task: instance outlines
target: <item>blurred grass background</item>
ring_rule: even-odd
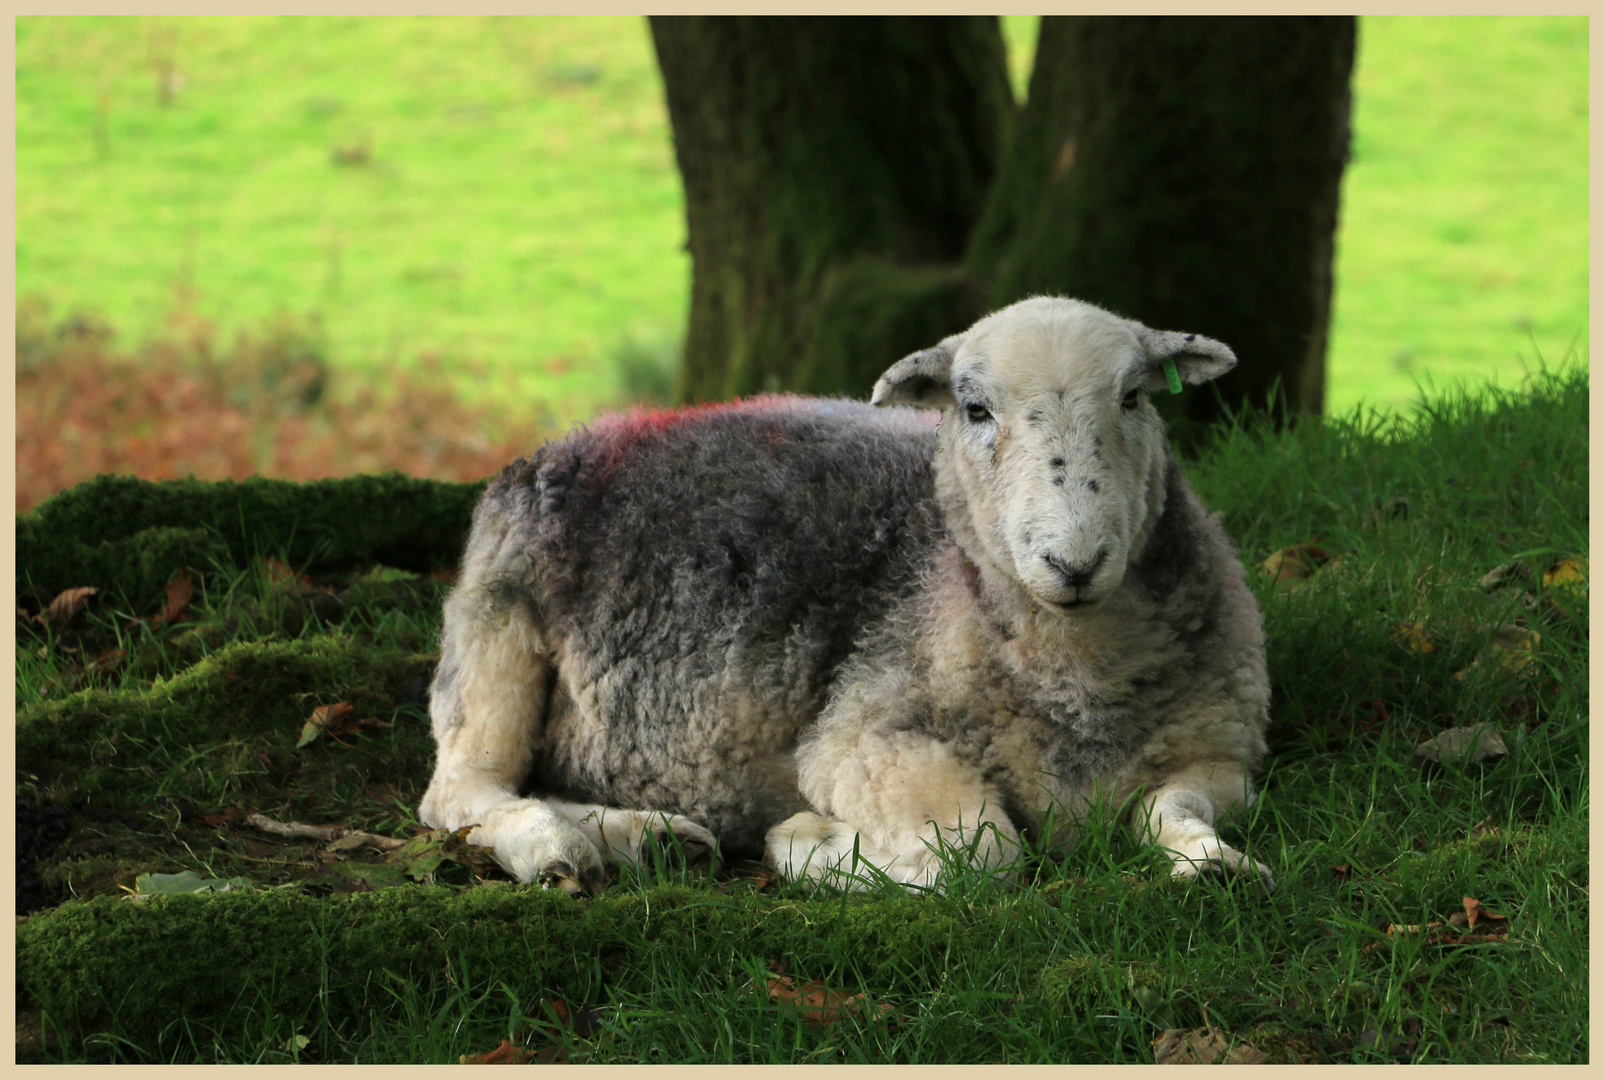
[[[623,399],[664,393],[675,360],[690,288],[681,192],[648,29],[642,17],[426,18],[24,17],[16,19],[17,291],[44,321],[88,317],[122,349],[180,332],[218,344],[292,316],[310,323],[333,370],[373,376],[438,364],[468,401],[519,407],[543,428],[558,428]],[[1417,380],[1495,379],[1510,386],[1537,354],[1556,364],[1587,331],[1587,19],[1579,17],[1366,17],[1361,19],[1353,160],[1344,183],[1327,411],[1346,411],[1362,401],[1396,411],[1415,397]],[[1038,20],[1004,18],[1017,90],[1024,92]]]

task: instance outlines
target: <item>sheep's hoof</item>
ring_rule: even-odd
[[[551,889],[558,889],[573,897],[580,897],[594,895],[604,889],[606,882],[605,876],[599,869],[582,874],[567,862],[558,862],[549,865],[538,874],[537,881],[542,888]]]
[[[664,867],[673,870],[683,869],[700,874],[711,874],[717,869],[718,863],[715,844],[697,837],[684,835],[683,831],[672,831],[666,827],[649,831],[650,842],[656,849],[658,857]]]
[[[1265,897],[1273,895],[1276,887],[1273,873],[1267,866],[1234,851],[1219,856],[1196,859],[1179,859],[1173,867],[1172,876],[1184,880],[1208,880],[1224,884],[1233,879],[1254,887]]]
[[[694,821],[679,815],[658,815],[647,824],[641,842],[640,861],[651,859],[667,869],[676,870],[684,869],[701,874],[712,874],[718,869],[717,841],[710,831]],[[647,848],[655,849],[655,857],[647,854]]]

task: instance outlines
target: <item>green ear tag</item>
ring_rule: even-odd
[[[1183,387],[1173,359],[1167,356],[1163,361],[1162,367],[1170,393],[1175,394],[1181,394]]]

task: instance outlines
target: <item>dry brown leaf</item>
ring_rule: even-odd
[[[1506,563],[1495,567],[1482,577],[1479,581],[1479,588],[1490,593],[1500,588],[1511,575],[1516,571],[1518,564],[1514,563]]]
[[[1152,1041],[1156,1064],[1261,1064],[1267,1062],[1269,1056],[1248,1042],[1238,1042],[1234,1046],[1228,1036],[1211,1026],[1191,1030],[1168,1029],[1159,1033]]]
[[[812,980],[798,987],[791,976],[771,976],[767,982],[768,995],[778,1004],[796,1010],[796,1015],[807,1022],[822,1026],[828,1025],[848,1016],[863,1014],[872,1020],[879,1020],[893,1013],[893,1007],[885,1002],[869,1002],[863,993],[849,995],[842,991],[829,988],[823,981]]]
[[[1393,625],[1393,640],[1399,644],[1409,652],[1420,655],[1428,654],[1436,651],[1436,646],[1421,623],[1401,623]]]
[[[1314,544],[1296,544],[1273,553],[1262,564],[1262,571],[1279,587],[1291,589],[1331,560],[1332,556],[1323,548]]]
[[[79,587],[63,591],[41,612],[31,617],[33,621],[45,626],[59,629],[66,626],[85,606],[90,598],[98,594],[99,590],[95,587]]]
[[[126,650],[114,648],[100,653],[85,665],[84,670],[90,673],[104,673],[113,670],[120,665],[127,655]]]
[[[461,1055],[458,1061],[462,1064],[524,1064],[536,1062],[537,1054],[504,1038],[500,1045],[495,1049],[482,1054],[472,1055]]]
[[[186,613],[195,591],[187,566],[177,571],[166,587],[166,601],[161,612],[149,621],[157,623],[170,625],[180,620]]]
[[[1530,672],[1533,660],[1533,652],[1541,642],[1541,635],[1537,632],[1515,624],[1499,624],[1494,629],[1492,640],[1484,654],[1473,661],[1468,668],[1453,675],[1457,681],[1463,681],[1474,669],[1491,666],[1508,675],[1525,679]]]
[[[328,731],[342,725],[337,723],[343,717],[350,713],[355,711],[355,706],[347,702],[340,702],[329,705],[320,706],[315,709],[309,721]]]
[[[1461,945],[1491,943],[1508,943],[1509,917],[1484,909],[1476,898],[1463,897],[1463,911],[1452,914],[1447,922],[1435,921],[1422,924],[1390,924],[1386,929],[1387,939],[1369,944],[1362,951],[1369,952],[1400,937],[1421,935],[1423,945]]]
[[[1452,923],[1463,920],[1468,929],[1475,929],[1480,926],[1483,933],[1491,935],[1501,935],[1509,933],[1509,918],[1484,908],[1476,898],[1463,897],[1464,915],[1451,916]]]
[[[297,575],[289,565],[277,559],[266,558],[261,561],[263,575],[270,585],[285,586],[293,585],[314,586],[315,582],[311,577],[304,575]]]

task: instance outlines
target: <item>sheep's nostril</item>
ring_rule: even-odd
[[[1086,587],[1107,557],[1107,548],[1100,547],[1093,558],[1079,564],[1073,564],[1054,554],[1045,554],[1040,557],[1060,575],[1067,587],[1079,590]]]

